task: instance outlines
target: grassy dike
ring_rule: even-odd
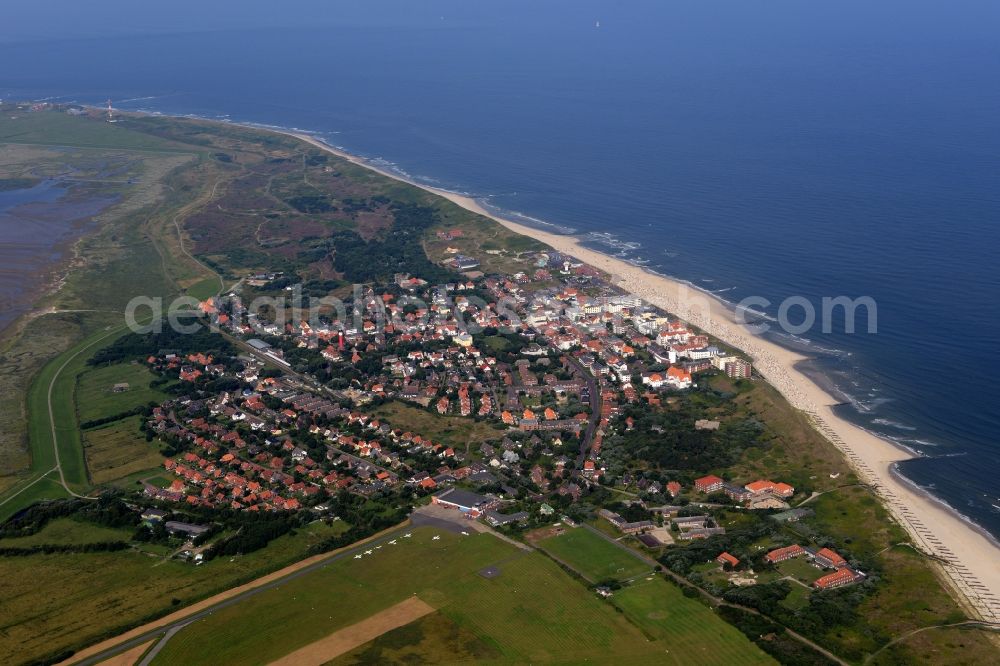
[[[76,406],[77,379],[93,352],[127,330],[123,317],[125,306],[136,295],[169,297],[181,293],[184,285],[210,281],[215,277],[200,265],[175,251],[179,244],[174,218],[209,188],[192,188],[186,180],[187,172],[214,172],[216,168],[201,147],[182,144],[121,127],[51,111],[16,119],[0,118],[0,144],[30,154],[24,165],[6,165],[7,170],[32,167],[58,173],[66,168],[85,169],[117,159],[127,163],[129,184],[120,188],[118,202],[98,215],[93,230],[78,241],[71,261],[57,289],[38,304],[39,312],[14,325],[0,345],[0,372],[5,378],[0,397],[4,413],[0,446],[0,521],[38,500],[88,493],[90,487]]]

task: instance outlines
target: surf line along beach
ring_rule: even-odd
[[[281,131],[365,168],[439,195],[470,211],[489,218],[515,232],[533,238],[611,275],[617,286],[674,315],[749,355],[759,373],[795,407],[807,414],[814,426],[845,455],[860,479],[876,491],[899,523],[905,528],[920,549],[938,559],[947,581],[974,614],[986,622],[1000,622],[1000,547],[988,534],[936,499],[899,477],[893,470],[896,462],[912,458],[913,454],[837,416],[832,407],[840,402],[811,380],[796,366],[807,358],[746,330],[738,321],[733,307],[680,281],[653,274],[647,270],[582,246],[574,236],[556,234],[520,224],[489,212],[473,198],[418,183],[384,170],[302,132]]]

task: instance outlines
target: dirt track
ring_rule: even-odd
[[[417,597],[413,596],[366,619],[337,631],[324,638],[297,650],[279,660],[272,662],[270,666],[320,666],[334,658],[370,641],[387,632],[410,623],[436,610]]]

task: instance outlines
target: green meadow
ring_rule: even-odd
[[[607,579],[625,580],[649,571],[651,567],[636,556],[633,552],[616,546],[585,528],[578,527],[568,529],[561,534],[542,540],[538,545],[544,550],[592,582],[597,582]]]
[[[413,528],[411,538],[397,537],[395,546],[387,543],[358,559],[350,554],[314,572],[219,611],[184,628],[170,639],[153,663],[198,665],[224,663],[265,664],[415,595],[439,611],[344,655],[342,663],[351,663],[367,652],[406,654],[408,663],[422,663],[440,656],[440,644],[432,638],[442,636],[456,646],[455,654],[471,655],[479,663],[579,663],[612,653],[620,663],[658,663],[672,637],[668,629],[649,630],[589,591],[542,554],[519,549],[488,534],[461,536],[428,528]],[[735,653],[751,663],[765,662],[769,659],[739,633],[694,601],[674,598],[667,587],[662,602],[677,618],[694,612],[692,644],[702,639],[701,663],[728,664]],[[488,578],[480,573],[489,566],[498,569],[497,575]],[[724,636],[723,645],[717,645],[716,636]],[[661,603],[651,596],[648,603]]]

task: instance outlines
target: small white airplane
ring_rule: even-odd
[[[467,536],[469,535],[469,533],[465,531],[461,531],[461,534]]]
[[[367,550],[363,553],[366,555],[370,555],[374,552],[371,550]]]
[[[404,538],[409,538],[413,535],[410,533],[408,533],[404,535]]]
[[[381,549],[382,546],[381,545],[377,545],[375,548],[377,551],[377,549]]]
[[[392,540],[388,542],[390,546],[391,545],[396,545],[397,541],[396,540]]]
[[[440,538],[440,536],[438,535],[436,535],[432,537],[432,540],[439,540]]]
[[[360,559],[364,556],[362,554],[358,554],[354,556],[354,559]]]

